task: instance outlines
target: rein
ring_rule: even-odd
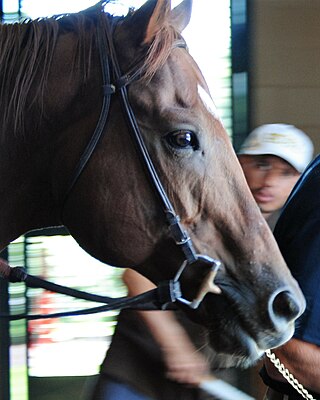
[[[177,298],[181,296],[180,287],[179,282],[169,281],[160,283],[157,288],[133,297],[129,297],[113,298],[105,296],[97,295],[56,284],[26,273],[23,267],[10,267],[5,260],[0,259],[0,275],[11,283],[23,282],[28,288],[40,288],[76,298],[99,303],[103,303],[106,305],[73,311],[45,314],[30,315],[24,314],[11,315],[9,314],[0,314],[0,318],[4,318],[12,320],[26,319],[31,320],[70,316],[86,315],[113,310],[131,309],[138,310],[162,310],[169,309]]]
[[[0,275],[12,282],[24,282],[27,286],[41,288],[74,297],[101,303],[106,303],[106,305],[83,310],[61,313],[41,315],[28,315],[22,314],[14,316],[0,314],[0,318],[21,319],[21,318],[34,319],[47,318],[96,313],[117,309],[121,310],[127,308],[133,309],[154,310],[168,309],[174,302],[178,301],[194,309],[198,308],[206,294],[210,292],[217,294],[221,293],[220,288],[214,284],[214,279],[222,262],[205,255],[196,254],[191,239],[180,223],[180,218],[176,213],[160,180],[145,144],[128,97],[127,86],[135,80],[143,76],[144,67],[141,61],[126,74],[122,74],[117,58],[113,41],[114,21],[118,18],[113,18],[112,27],[108,17],[100,10],[97,34],[103,84],[103,101],[99,119],[93,134],[81,156],[65,193],[62,204],[62,214],[66,201],[95,150],[105,131],[111,100],[111,95],[117,92],[120,94],[122,106],[131,133],[133,137],[150,181],[161,203],[171,235],[176,244],[182,251],[185,259],[174,278],[170,281],[160,282],[157,288],[134,297],[113,298],[91,294],[52,283],[26,273],[24,269],[20,267],[11,268],[4,260],[0,261]],[[202,272],[204,267],[207,272],[195,299],[189,300],[183,297],[179,279],[187,266],[197,267]],[[173,44],[173,48],[181,47],[186,48],[185,43],[180,39]],[[111,83],[111,74],[114,84]]]

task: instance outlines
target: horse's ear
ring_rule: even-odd
[[[172,24],[176,29],[177,31],[181,33],[186,27],[189,24],[191,16],[192,8],[192,0],[184,0],[176,7],[172,10],[171,17]]]
[[[135,11],[125,23],[130,30],[135,32],[136,43],[137,45],[144,44],[150,44],[158,33],[166,23],[171,23],[180,33],[186,27],[190,20],[192,7],[192,0],[183,0],[178,6],[171,10],[171,0],[147,0],[139,9]]]
[[[166,20],[169,20],[170,16],[171,8],[171,4],[170,0],[147,0],[140,8],[136,10],[128,20],[126,24],[130,26],[135,31],[138,44],[147,44],[151,43],[154,38],[164,24]]]
[[[146,30],[144,41],[145,44],[150,44],[156,35],[161,29],[165,22],[168,18],[171,10],[171,1],[169,0],[158,0],[150,19]]]
[[[163,25],[168,18],[170,18],[170,21],[177,31],[181,33],[189,23],[191,17],[192,5],[192,0],[184,0],[177,6],[171,11],[171,1],[159,0],[154,8],[154,12],[151,16],[146,32],[144,43],[150,43],[156,35]]]

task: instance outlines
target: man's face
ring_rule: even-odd
[[[300,176],[300,173],[288,163],[282,159],[276,156],[266,155],[239,155],[239,160],[242,167],[249,187],[263,215],[266,217],[283,206],[295,184]]]

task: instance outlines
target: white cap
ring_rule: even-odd
[[[254,129],[247,137],[239,150],[238,154],[251,155],[274,155],[283,159],[293,166],[298,172],[302,173],[312,159],[313,155],[313,145],[311,139],[302,131],[292,125],[282,124],[266,124]]]

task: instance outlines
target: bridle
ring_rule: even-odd
[[[137,79],[143,76],[144,70],[143,60],[141,60],[125,74],[122,74],[118,61],[113,42],[114,22],[117,18],[112,17],[112,23],[109,17],[100,10],[99,15],[99,22],[97,30],[97,39],[99,50],[103,83],[103,102],[98,122],[93,134],[81,156],[73,174],[62,202],[62,214],[68,198],[96,148],[103,135],[107,121],[111,98],[115,92],[119,93],[124,114],[149,179],[160,201],[172,237],[176,244],[182,251],[185,259],[174,278],[169,281],[161,282],[157,288],[153,290],[132,298],[125,298],[113,299],[103,296],[98,296],[51,283],[27,274],[21,267],[11,268],[5,261],[0,262],[0,274],[12,282],[25,282],[27,286],[38,287],[76,297],[108,304],[100,307],[80,311],[37,316],[26,316],[30,319],[47,318],[57,316],[85,314],[113,309],[133,308],[138,309],[168,309],[173,302],[178,301],[194,309],[198,308],[203,299],[208,292],[219,294],[222,290],[213,282],[221,262],[206,255],[196,254],[191,239],[180,223],[180,219],[174,209],[160,180],[145,144],[128,97],[127,86]],[[180,278],[184,270],[190,266],[197,268],[201,271],[205,270],[207,274],[199,289],[198,295],[193,299],[189,300],[182,296],[180,285]],[[173,44],[173,48],[180,47],[186,48],[184,41],[178,40]],[[27,318],[23,315],[12,319]]]

